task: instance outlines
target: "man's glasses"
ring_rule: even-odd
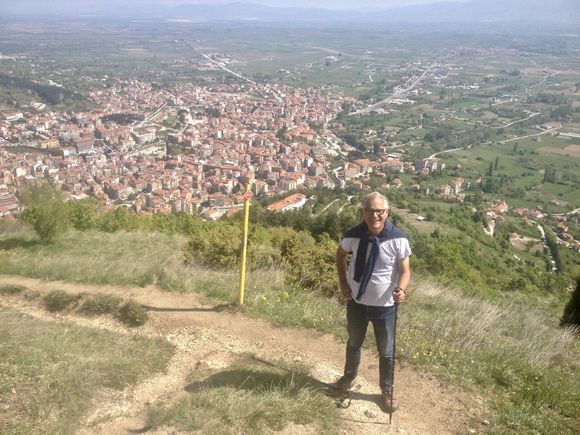
[[[370,215],[371,215],[375,214],[380,216],[384,215],[387,211],[387,209],[375,209],[365,208],[364,211],[366,213]]]

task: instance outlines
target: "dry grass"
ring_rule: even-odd
[[[416,282],[411,298],[401,311],[400,320],[401,325],[397,346],[399,355],[415,364],[433,368],[454,381],[484,392],[491,397],[490,402],[497,414],[489,429],[489,433],[530,433],[557,434],[576,433],[580,423],[580,410],[577,405],[580,400],[580,346],[577,329],[557,327],[556,323],[544,313],[527,305],[525,301],[495,304],[472,297],[463,296],[460,292],[428,282]]]
[[[549,326],[551,322],[540,313],[520,303],[513,302],[508,305],[497,305],[472,297],[461,296],[450,288],[427,282],[423,282],[416,290],[417,296],[421,303],[433,304],[438,307],[430,328],[425,331],[430,335],[444,340],[453,348],[484,350],[482,349],[502,349],[508,359],[526,362],[539,368],[547,367],[556,360],[560,360],[563,353],[575,343],[576,337],[575,330],[571,328],[556,328]],[[423,318],[425,314],[422,310],[409,313],[409,323],[417,323],[426,326]]]

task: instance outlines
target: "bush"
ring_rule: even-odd
[[[570,299],[566,305],[564,311],[561,321],[561,325],[564,326],[570,325],[573,326],[580,326],[580,277],[576,281],[576,287],[571,296]]]
[[[0,286],[0,294],[5,294],[12,295],[20,293],[27,289],[25,286],[11,284],[8,284]]]
[[[242,229],[238,222],[207,222],[203,227],[194,231],[185,250],[185,256],[189,261],[199,263],[207,267],[219,269],[237,268],[240,262],[241,254]],[[259,225],[253,225],[250,229],[248,236],[247,259],[247,265],[249,269],[274,266],[280,263],[279,245],[282,239],[294,230],[287,228],[265,228]]]
[[[46,295],[43,300],[44,304],[48,311],[53,312],[61,311],[67,308],[81,299],[84,296],[80,294],[76,295],[70,294],[64,291],[60,290],[55,290]]]
[[[79,201],[70,201],[66,203],[69,210],[69,216],[72,227],[80,231],[93,230],[97,228],[98,222],[98,212],[99,202],[93,198]]]
[[[112,313],[116,312],[117,309],[123,300],[122,298],[113,295],[105,294],[97,294],[85,300],[81,307],[82,312],[88,315],[99,315]]]
[[[330,297],[336,294],[339,288],[338,279],[336,271],[336,255],[337,243],[324,234],[317,243],[312,245],[301,243],[299,239],[295,236],[288,239],[282,246],[282,254],[285,264],[285,281],[290,285],[312,290],[319,294]]]
[[[241,233],[241,229],[225,223],[220,222],[213,224],[209,224],[192,236],[191,240],[186,250],[186,256],[187,258],[196,260],[206,266],[214,268],[227,268],[234,267],[238,264],[240,256]]]
[[[140,304],[134,301],[129,301],[122,305],[119,310],[116,317],[123,323],[129,326],[134,327],[143,325],[148,319],[148,315],[144,307]]]

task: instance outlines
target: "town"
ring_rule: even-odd
[[[117,82],[110,88],[92,93],[89,98],[104,109],[81,113],[46,112],[38,113],[6,113],[0,125],[2,139],[2,214],[20,210],[14,195],[20,183],[33,183],[35,179],[46,178],[61,186],[67,199],[97,198],[104,206],[125,204],[134,206],[135,210],[158,213],[201,211],[204,216],[215,218],[240,202],[239,189],[245,186],[244,179],[255,179],[252,188],[255,194],[284,193],[302,187],[335,186],[328,174],[329,164],[325,156],[332,151],[332,138],[323,137],[309,127],[308,123],[322,124],[335,117],[343,102],[339,96],[324,97],[314,90],[303,91],[286,87],[272,88],[268,95],[259,95],[264,90],[256,85],[219,85],[209,88],[183,84],[170,91],[154,89],[152,85],[136,81]],[[11,144],[52,152],[44,154],[36,152],[9,152]],[[124,117],[138,116],[143,121],[127,124],[114,122]],[[181,128],[177,130],[167,126],[167,119],[173,119]],[[176,147],[183,151],[175,155],[170,151]]]
[[[181,84],[168,90],[137,80],[119,81],[110,86],[91,92],[88,97],[99,109],[86,112],[7,112],[0,121],[0,135],[3,145],[0,156],[0,211],[1,215],[16,214],[22,210],[16,195],[19,186],[33,183],[38,179],[48,179],[60,187],[66,199],[97,198],[104,207],[130,206],[137,212],[160,213],[199,213],[204,219],[216,219],[236,213],[243,206],[243,194],[249,182],[254,194],[265,196],[318,187],[334,188],[348,185],[363,190],[367,177],[406,173],[425,175],[445,169],[445,163],[436,158],[415,159],[396,149],[389,152],[387,146],[378,159],[359,158],[344,161],[352,147],[324,127],[353,99],[335,94],[325,95],[315,89],[301,89],[280,85],[245,84],[204,86]],[[436,188],[437,194],[449,200],[463,201],[468,183],[460,176]],[[306,197],[299,193],[272,205],[270,210],[285,210],[303,205]],[[509,209],[506,202],[498,199],[487,211],[492,221]],[[528,219],[542,217],[542,211],[519,208],[517,212]],[[396,177],[381,187],[401,188],[403,182]],[[579,244],[568,235],[561,242],[578,249]],[[413,184],[410,189],[421,190],[421,184]],[[86,81],[98,80],[87,76]],[[17,153],[10,149],[19,146]]]

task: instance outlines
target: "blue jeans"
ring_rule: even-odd
[[[361,348],[364,342],[369,321],[372,323],[379,357],[379,385],[382,391],[389,391],[392,385],[393,373],[393,352],[394,334],[397,306],[377,307],[358,304],[350,299],[347,304],[347,317],[348,339],[346,349],[346,360],[344,372],[344,376],[350,380],[356,378],[361,358]]]

